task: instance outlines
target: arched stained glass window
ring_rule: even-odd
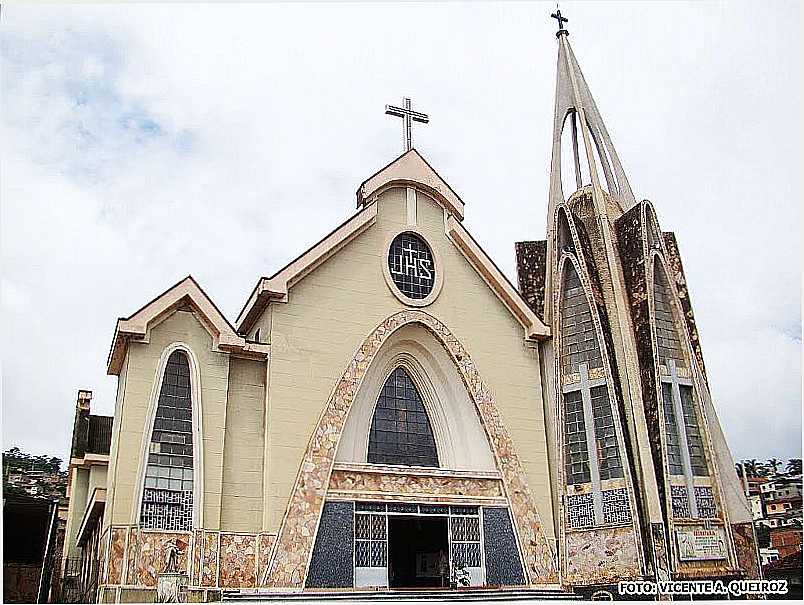
[[[438,458],[431,425],[420,395],[409,375],[403,367],[397,367],[386,381],[378,399],[371,425],[367,459],[369,463],[438,467]]]
[[[144,484],[140,519],[141,527],[174,531],[191,530],[193,521],[193,455],[192,404],[189,359],[183,351],[173,351],[168,359],[162,381],[149,448]]]
[[[566,475],[568,484],[586,483],[591,481],[589,451],[596,451],[600,479],[609,479],[623,476],[608,389],[604,380],[589,381],[592,417],[585,417],[581,379],[579,377],[583,365],[588,378],[590,370],[604,367],[600,345],[594,325],[591,309],[578,274],[573,264],[568,262],[565,270],[561,303],[561,349],[562,373],[564,382]],[[593,422],[595,440],[593,444],[588,443],[586,425]]]
[[[607,373],[605,369],[601,343],[595,323],[594,313],[575,264],[568,259],[564,265],[559,313],[560,321],[560,368],[564,418],[563,427],[565,480],[568,485],[591,484],[591,492],[567,496],[566,509],[568,524],[572,529],[630,521],[631,515],[627,489],[621,486],[602,488],[601,481],[624,478],[624,474]]]
[[[691,377],[691,370],[684,354],[686,338],[674,318],[673,292],[665,270],[657,256],[653,274],[653,291],[658,360],[661,367],[661,392],[665,423],[665,432],[669,474],[677,476],[688,476],[688,482],[692,484],[691,476],[709,476],[709,471],[696,398]]]

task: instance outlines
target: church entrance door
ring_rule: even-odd
[[[388,579],[390,588],[447,587],[449,580],[449,554],[448,517],[388,516],[388,544],[389,560]]]

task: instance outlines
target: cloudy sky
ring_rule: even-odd
[[[116,380],[104,372],[116,317],[129,314],[190,272],[233,321],[259,276],[272,273],[353,213],[357,184],[402,151],[400,121],[384,115],[384,105],[411,95],[415,108],[431,114],[431,124],[414,128],[416,145],[467,203],[465,224],[508,275],[514,279],[514,241],[544,237],[548,187],[556,47],[550,3],[457,3],[79,6],[74,8],[3,6],[0,45],[2,64],[2,379],[3,445],[67,456],[76,390],[94,390],[93,412],[112,414]],[[797,3],[564,2],[573,46],[638,197],[654,201],[663,229],[675,231],[680,242],[717,407],[735,456],[757,458],[801,456],[800,170],[801,158],[799,11]]]

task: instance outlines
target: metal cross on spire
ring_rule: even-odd
[[[559,10],[558,5],[556,12],[551,14],[551,17],[557,20],[559,25],[559,29],[556,35],[559,36],[563,34],[568,34],[568,32],[563,26],[563,24],[568,22],[568,19],[562,16],[560,9]]]
[[[403,118],[403,133],[406,152],[413,148],[412,137],[412,122],[429,123],[429,115],[411,109],[411,99],[406,97],[403,100],[404,107],[399,107],[390,105],[386,105],[385,114]]]

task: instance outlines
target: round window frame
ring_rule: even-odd
[[[388,287],[396,298],[406,306],[420,308],[432,304],[440,294],[443,284],[443,266],[440,255],[422,231],[412,226],[407,226],[392,233],[386,238],[382,260],[383,274]],[[427,246],[430,251],[434,263],[435,275],[435,282],[430,293],[426,297],[419,299],[410,298],[398,288],[390,272],[389,263],[389,255],[392,244],[396,237],[405,233],[410,233],[420,238]]]

